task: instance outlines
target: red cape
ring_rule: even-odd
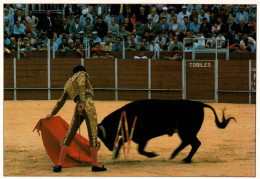
[[[42,136],[42,140],[47,153],[51,160],[56,164],[58,163],[60,150],[61,149],[60,144],[64,137],[66,133],[69,126],[69,124],[63,119],[59,116],[55,116],[51,119],[40,119],[36,125],[33,131],[36,129],[40,137],[40,132],[38,131],[41,131]],[[89,141],[85,138],[81,136],[77,133],[72,142],[68,150],[67,156],[66,156],[62,165],[62,167],[70,167],[78,165],[81,163],[86,163],[91,164],[92,160],[91,156],[90,149]],[[79,136],[80,138],[80,153],[79,150]],[[79,152],[80,154],[80,161],[79,158]]]

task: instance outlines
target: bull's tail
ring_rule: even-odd
[[[204,104],[204,107],[206,107],[210,108],[213,112],[215,116],[215,122],[217,126],[217,127],[222,129],[226,128],[226,127],[230,121],[232,119],[236,121],[237,120],[233,117],[230,117],[226,118],[225,115],[225,109],[222,110],[222,122],[220,122],[216,113],[213,107],[209,106],[211,105]]]

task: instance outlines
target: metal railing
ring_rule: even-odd
[[[185,58],[185,47],[186,43],[188,40],[192,40],[192,60],[195,60],[196,58],[196,53],[215,53],[215,60],[219,59],[218,58],[218,53],[225,53],[226,55],[226,60],[229,60],[229,40],[225,40],[226,48],[218,48],[218,44],[223,40],[219,40],[211,38],[201,38],[197,37],[199,38],[184,38],[183,41],[183,58]],[[208,47],[208,49],[204,44],[204,48],[197,48],[195,44],[195,41],[199,41],[201,40],[205,40],[203,41],[210,40],[215,40],[215,47],[213,48]]]

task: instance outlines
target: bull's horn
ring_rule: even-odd
[[[100,125],[99,124],[99,128],[102,132],[103,136],[103,138],[106,138],[106,132],[104,126]]]

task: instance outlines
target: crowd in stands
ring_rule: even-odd
[[[228,39],[230,45],[229,50],[235,52],[256,52],[256,5],[209,5],[191,4],[187,5],[181,4],[109,4],[67,4],[63,6],[64,8],[63,12],[53,12],[49,10],[44,11],[44,16],[38,17],[30,7],[28,10],[28,16],[25,16],[25,6],[20,4],[5,4],[4,13],[4,49],[5,53],[11,53],[20,47],[20,52],[26,57],[26,51],[47,51],[49,38],[51,49],[63,53],[67,51],[74,51],[80,55],[84,56],[87,43],[89,43],[92,57],[97,56],[98,52],[103,51],[106,57],[112,57],[110,52],[123,50],[123,42],[126,51],[154,51],[155,48],[159,47],[161,51],[190,51],[194,48],[202,49],[215,47],[220,48],[226,47]],[[184,39],[185,38],[195,38],[193,39]]]

